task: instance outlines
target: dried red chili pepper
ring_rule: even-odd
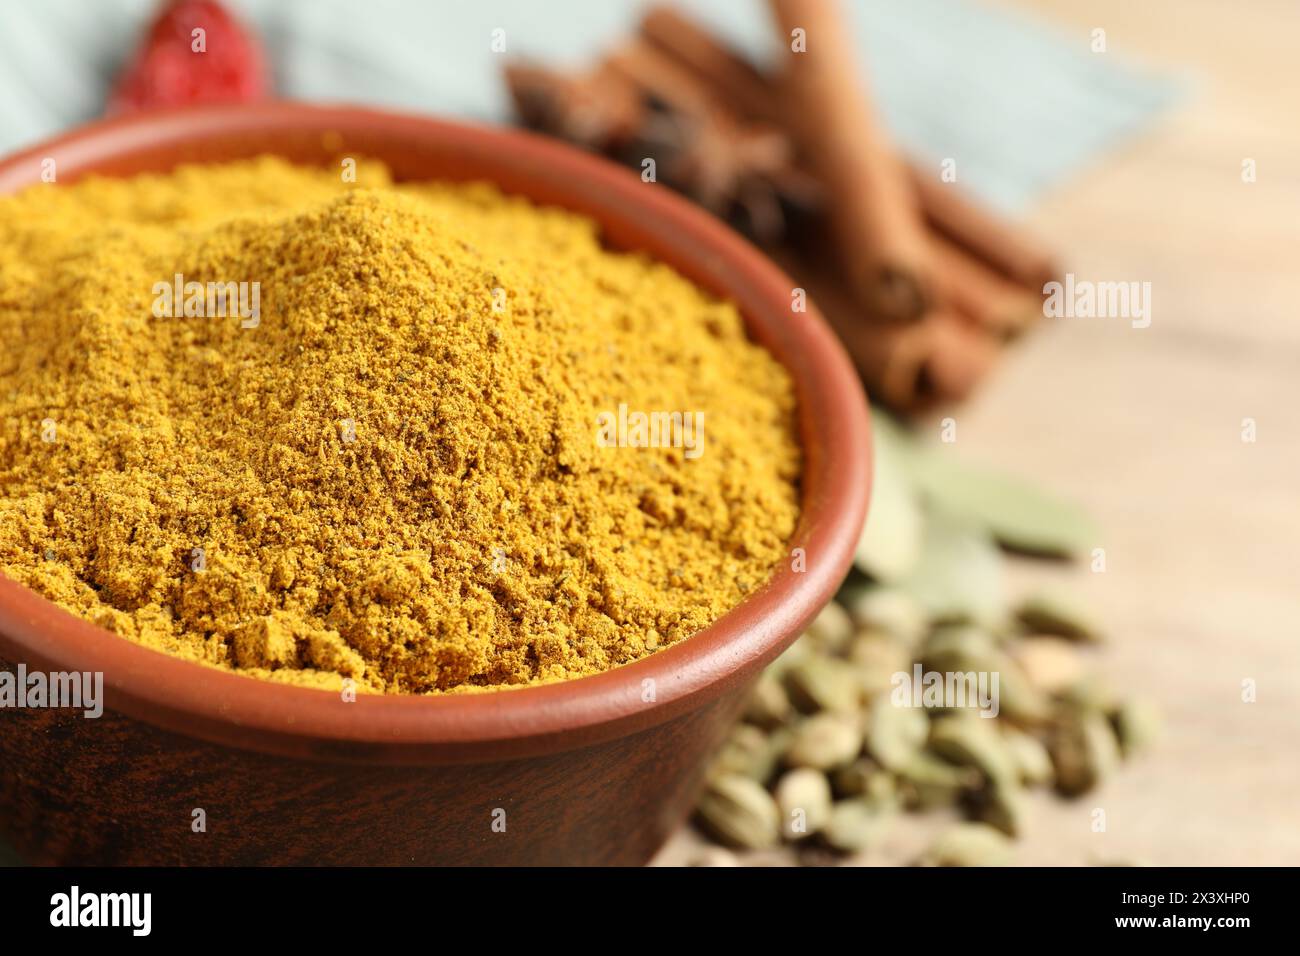
[[[270,90],[265,56],[258,39],[216,0],[172,0],[166,3],[149,29],[141,45],[120,76],[107,104],[110,115],[145,109],[203,103],[235,103],[262,99]]]

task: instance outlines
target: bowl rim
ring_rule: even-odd
[[[775,353],[796,383],[804,460],[800,521],[787,549],[803,548],[807,568],[800,573],[785,562],[768,582],[707,628],[650,656],[599,674],[553,684],[440,696],[362,694],[349,703],[337,692],[266,681],[173,657],[96,627],[0,574],[0,655],[52,670],[104,672],[107,717],[110,711],[207,741],[263,753],[367,763],[464,763],[561,752],[637,733],[720,699],[728,689],[740,689],[794,639],[833,595],[848,568],[867,507],[871,478],[871,449],[867,403],[858,378],[838,340],[811,304],[802,312],[791,309],[793,282],[743,237],[670,190],[597,156],[526,131],[357,107],[274,101],[253,105],[190,108],[137,114],[89,124],[0,160],[0,197],[40,181],[42,159],[53,157],[61,183],[124,164],[160,170],[187,160],[187,154],[239,139],[258,153],[277,153],[277,137],[300,136],[391,139],[395,146],[441,154],[514,192],[595,217],[605,235],[620,230],[654,236],[651,253],[703,285],[738,302],[749,332]],[[428,178],[473,178],[431,171]]]

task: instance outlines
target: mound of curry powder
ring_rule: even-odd
[[[349,176],[266,158],[126,179],[38,185],[0,204],[0,571],[96,624],[156,650],[266,679],[335,688],[350,677],[361,690],[418,693],[553,681],[597,673],[691,636],[763,583],[783,559],[798,518],[800,461],[792,384],[774,358],[747,339],[739,315],[663,264],[603,249],[593,222],[478,185],[393,184],[383,166],[364,163]],[[636,415],[667,412],[703,418],[693,445],[648,442]]]

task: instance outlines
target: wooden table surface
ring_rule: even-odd
[[[1144,330],[1117,319],[1047,319],[976,398],[955,412],[962,455],[1004,466],[1086,502],[1105,528],[1106,572],[1016,564],[1013,580],[1058,579],[1093,602],[1113,636],[1095,663],[1121,690],[1155,699],[1165,713],[1165,735],[1154,750],[1128,765],[1100,791],[1073,802],[1045,795],[1035,801],[1027,834],[1017,842],[1017,862],[1046,865],[1117,861],[1164,865],[1300,864],[1300,315],[1300,2],[1256,0],[1247,5],[1201,0],[1005,0],[1006,5],[1036,11],[1087,41],[1092,27],[1106,28],[1109,52],[1187,77],[1188,95],[1149,132],[1046,197],[1029,222],[1063,250],[1067,267],[1080,278],[1152,282],[1152,323]],[[908,817],[888,845],[856,862],[885,865],[907,860],[941,821]],[[681,862],[693,838],[683,833],[661,854],[660,862]],[[1107,832],[1091,832],[1092,810],[1106,809]],[[1242,160],[1256,160],[1257,183],[1242,182]],[[1256,682],[1257,702],[1242,702],[1242,681]],[[1243,418],[1256,422],[1256,442],[1242,441]]]

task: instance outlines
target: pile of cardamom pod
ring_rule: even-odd
[[[1059,592],[1033,593],[1009,603],[1002,579],[1003,549],[1061,559],[1092,553],[1096,565],[1098,539],[1090,521],[1076,507],[1000,474],[958,463],[949,447],[923,445],[888,420],[876,416],[875,496],[852,576],[802,637],[763,674],[748,701],[744,715],[715,759],[696,812],[696,824],[706,836],[730,849],[765,850],[786,843],[797,862],[869,856],[901,812],[956,808],[967,820],[945,829],[914,862],[931,865],[998,865],[1013,862],[1013,839],[1023,830],[1025,795],[1030,788],[1053,788],[1065,798],[1097,787],[1120,762],[1149,743],[1158,730],[1158,715],[1143,702],[1120,699],[1086,668],[1081,646],[1101,641],[1099,628],[1077,601]],[[725,864],[744,860],[716,849],[692,862]],[[950,699],[963,676],[969,678],[965,700]],[[931,694],[922,694],[921,676],[929,678]]]

